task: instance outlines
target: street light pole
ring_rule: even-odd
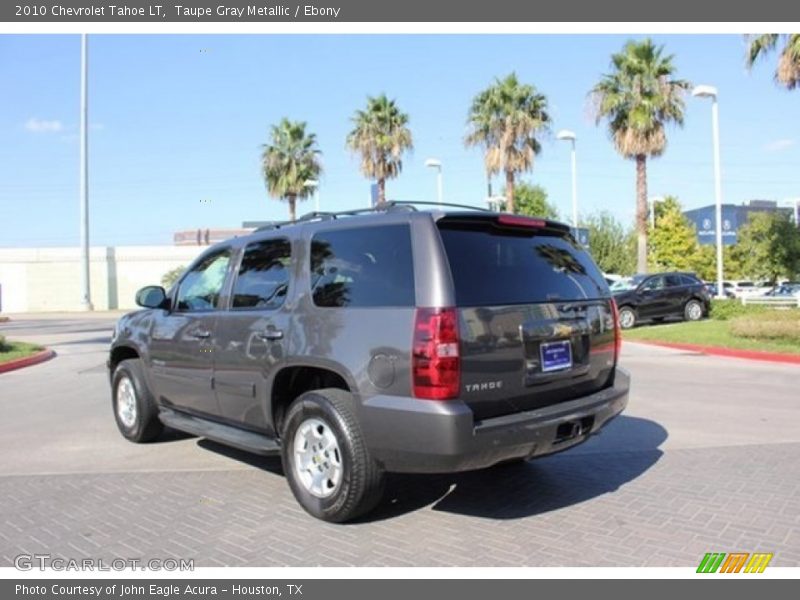
[[[437,169],[437,201],[440,205],[443,201],[443,193],[442,170],[442,164],[440,160],[432,158],[425,160],[425,166],[431,168]]]
[[[87,34],[81,34],[81,75],[80,116],[80,182],[79,186],[80,202],[80,243],[81,247],[80,260],[81,310],[93,311],[90,290],[89,233],[88,186],[88,53]]]
[[[562,130],[557,133],[557,139],[571,141],[571,168],[572,190],[572,225],[576,231],[578,227],[578,212],[577,189],[577,173],[576,150],[576,134],[569,130]]]
[[[693,96],[701,98],[710,98],[712,102],[712,126],[714,161],[715,192],[716,238],[717,288],[717,298],[721,299],[725,298],[723,290],[723,257],[722,224],[722,201],[720,147],[719,134],[718,91],[713,86],[705,85],[697,85],[692,92]]]

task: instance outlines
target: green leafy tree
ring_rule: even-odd
[[[703,266],[703,257],[697,238],[696,229],[689,219],[683,214],[681,205],[675,197],[667,196],[662,203],[655,203],[655,227],[650,229],[649,236],[650,240],[648,257],[649,267],[656,271],[672,270],[687,271],[696,271]]]
[[[171,288],[177,281],[183,273],[186,267],[182,265],[165,272],[161,279],[162,286],[167,289]]]
[[[502,171],[505,176],[506,209],[510,212],[515,212],[515,179],[517,174],[533,170],[535,156],[542,150],[537,136],[549,130],[551,119],[548,111],[547,98],[532,85],[521,83],[514,72],[503,79],[497,78],[494,84],[481,92],[473,99],[468,118],[469,131],[465,139],[466,147],[477,146],[484,148],[484,160],[487,173],[491,176]]]
[[[800,232],[786,214],[761,212],[751,214],[747,222],[738,231],[735,253],[748,277],[772,281],[782,278],[795,278],[800,272]]]
[[[402,172],[402,158],[405,153],[413,149],[412,133],[408,127],[409,117],[399,109],[394,100],[390,100],[384,93],[377,97],[368,97],[366,110],[357,110],[352,119],[354,127],[346,138],[346,146],[360,158],[360,168],[363,175],[378,182],[378,205],[386,202],[385,184],[386,180],[395,178]]]
[[[632,228],[627,228],[609,212],[603,211],[586,216],[583,222],[589,232],[589,251],[603,272],[629,276],[635,272],[636,264],[636,239]]]
[[[776,48],[778,41],[782,37],[785,43],[781,51],[774,79],[781,85],[792,90],[800,85],[800,34],[794,34],[763,34],[747,36],[748,45],[747,52],[747,67],[752,67],[755,62]]]
[[[262,160],[262,170],[269,196],[288,201],[290,220],[296,220],[296,201],[308,198],[313,191],[306,185],[306,181],[318,179],[322,171],[320,159],[321,152],[318,148],[315,134],[306,131],[306,123],[283,118],[278,124],[271,127],[270,142],[263,145]]]
[[[703,280],[711,282],[716,282],[717,275],[716,264],[716,248],[715,244],[700,244],[699,249],[699,256],[695,271]],[[724,277],[726,280],[733,279],[743,279],[747,277],[743,269],[740,255],[736,250],[736,245],[723,245],[723,259]]]
[[[637,269],[644,273],[647,268],[647,158],[660,156],[666,148],[666,125],[672,123],[682,126],[684,117],[684,94],[690,84],[686,81],[675,78],[676,69],[673,63],[673,57],[663,53],[663,47],[654,45],[650,39],[639,42],[628,41],[622,51],[611,56],[612,71],[604,75],[591,91],[596,107],[595,114],[597,124],[606,119],[615,148],[624,158],[636,160],[636,220],[637,242]]]
[[[555,220],[559,220],[559,214],[557,208],[548,201],[548,196],[546,190],[540,185],[536,185],[525,182],[520,182],[516,185],[514,193],[515,197],[514,212],[521,215],[532,216]]]

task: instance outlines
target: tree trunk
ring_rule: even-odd
[[[507,169],[505,173],[506,179],[506,194],[505,192],[506,200],[506,212],[513,214],[515,206],[514,203],[514,172]]]
[[[287,198],[289,206],[289,218],[293,223],[296,219],[296,196],[290,194]]]
[[[647,221],[648,209],[647,192],[646,155],[641,154],[636,156],[636,223],[637,239],[638,243],[637,248],[637,272],[642,273],[647,273]]]
[[[385,190],[385,185],[386,181],[385,178],[380,178],[378,181],[378,205],[382,206],[386,203]]]

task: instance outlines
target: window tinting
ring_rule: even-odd
[[[414,276],[409,226],[405,225],[386,225],[380,226],[322,232],[315,235],[311,243],[311,283],[314,304],[323,307],[388,307],[413,306],[415,301]]]
[[[290,264],[290,244],[287,239],[261,241],[248,245],[245,250],[234,287],[232,305],[233,309],[244,308],[274,309],[282,305],[288,289]]]
[[[220,292],[224,282],[230,260],[230,250],[226,249],[220,252],[205,257],[190,270],[180,283],[177,299],[177,309],[183,311],[191,311],[210,310],[216,308]]]
[[[665,281],[663,276],[657,276],[651,278],[645,282],[642,286],[643,290],[651,291],[662,290],[665,286]]]
[[[566,300],[591,299],[609,296],[609,289],[601,274],[585,250],[577,243],[556,233],[499,228],[484,224],[445,223],[440,221],[440,232],[447,254],[455,286],[456,301],[459,306],[485,306]]]
[[[684,285],[688,285],[684,278],[678,275],[669,275],[665,277],[666,281],[666,287],[678,287]]]
[[[690,286],[695,285],[702,285],[702,283],[696,278],[692,276],[688,275],[681,275],[681,281],[682,285]]]

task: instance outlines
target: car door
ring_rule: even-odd
[[[663,316],[683,316],[684,306],[689,299],[691,282],[680,275],[667,275],[665,278],[664,299],[665,303]]]
[[[239,425],[255,429],[267,429],[266,402],[272,379],[284,360],[284,345],[289,336],[290,308],[286,302],[290,289],[290,273],[292,269],[291,243],[287,238],[273,238],[250,243],[244,249],[234,279],[228,305],[219,315],[217,330],[217,347],[214,364],[214,386],[222,417]]]
[[[660,275],[651,277],[641,284],[637,292],[639,302],[638,311],[639,317],[643,319],[656,318],[662,316],[665,310],[665,305],[664,292],[665,282],[664,277]]]
[[[153,386],[162,404],[189,412],[215,416],[220,412],[212,386],[212,373],[218,305],[231,262],[232,252],[231,248],[223,248],[204,255],[193,264],[182,278],[173,296],[170,310],[161,312],[154,320],[151,332],[150,355]]]

